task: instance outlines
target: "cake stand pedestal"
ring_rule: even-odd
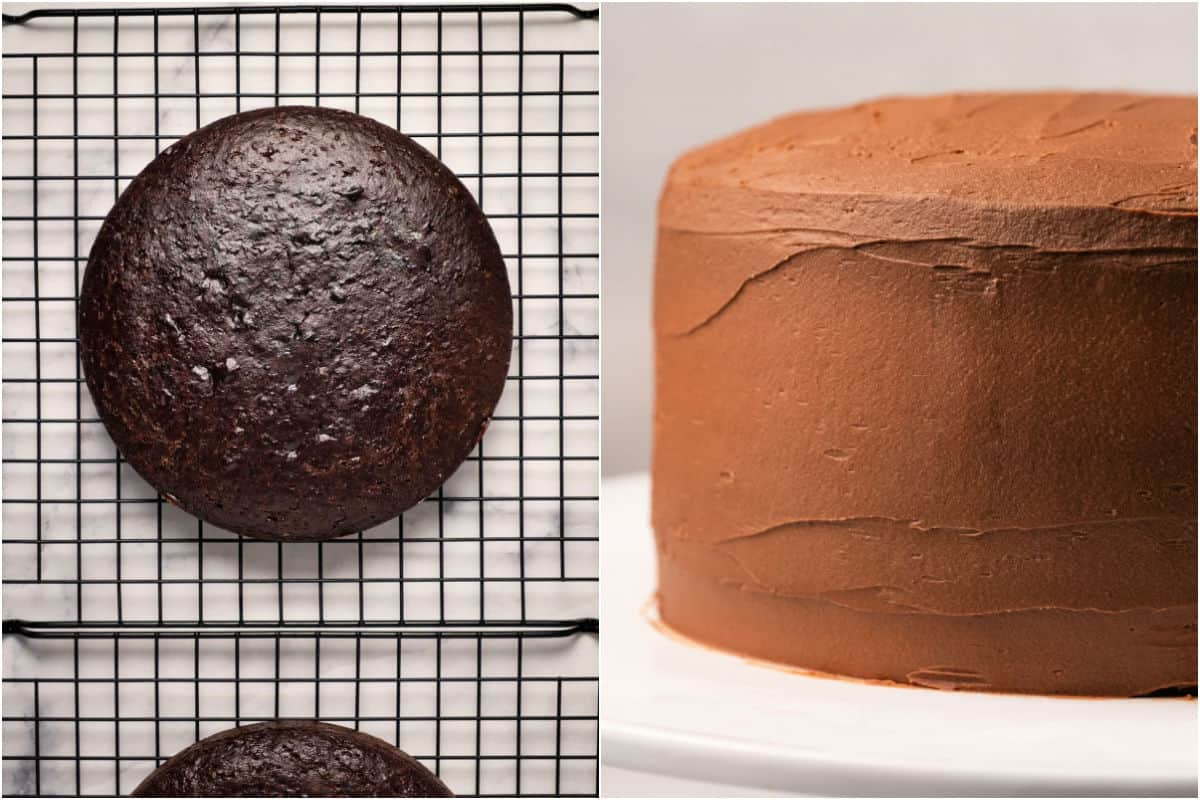
[[[1197,784],[1197,703],[1187,699],[1086,699],[952,692],[869,684],[786,672],[690,644],[663,633],[653,625],[654,551],[649,521],[649,480],[642,474],[605,480],[602,492],[602,766],[607,797],[647,793],[634,786],[636,774],[652,774],[657,792],[671,795],[670,781],[679,780],[680,791],[700,796],[705,785],[721,784],[710,795],[998,796],[1196,796]]]

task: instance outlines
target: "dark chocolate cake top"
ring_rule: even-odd
[[[237,114],[195,131],[161,153],[123,192],[97,236],[83,281],[79,324],[82,365],[99,415],[129,464],[173,502],[205,520],[250,537],[305,540],[330,538],[366,528],[395,516],[433,492],[465,458],[480,438],[504,386],[511,349],[512,306],[505,266],[497,242],[481,210],[458,179],[430,153],[392,128],[356,114],[326,108],[280,107]]]
[[[245,726],[217,733],[194,744],[167,760],[133,791],[133,796],[166,797],[445,797],[454,796],[437,776],[409,755],[378,738],[337,725],[313,721],[274,721]]]

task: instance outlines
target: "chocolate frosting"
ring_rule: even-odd
[[[1196,683],[1196,99],[1120,94],[995,94],[893,99],[779,119],[684,155],[671,169],[660,204],[655,311],[657,357],[653,518],[660,558],[660,601],[663,620],[693,638],[754,656],[846,675],[943,687],[1130,696]]]

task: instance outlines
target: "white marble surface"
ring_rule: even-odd
[[[512,373],[551,378],[510,382],[481,448],[443,487],[442,495],[359,537],[319,545],[248,542],[155,501],[155,492],[126,466],[113,463],[114,451],[77,376],[73,295],[92,239],[115,197],[154,154],[201,123],[276,102],[274,15],[202,15],[196,32],[192,16],[159,20],[158,58],[127,55],[114,60],[112,18],[80,22],[77,59],[47,57],[4,60],[4,134],[44,138],[3,140],[3,296],[67,299],[3,302],[4,378],[61,378],[59,383],[4,383],[3,490],[7,502],[4,506],[4,618],[60,621],[356,621],[439,620],[518,619],[561,618],[596,615],[596,582],[583,580],[597,576],[597,555],[596,536],[598,502],[556,498],[598,496],[598,396],[596,379],[560,379],[557,339],[515,340]],[[595,376],[598,367],[598,258],[598,139],[568,135],[561,146],[562,187],[564,261],[559,287],[559,227],[558,210],[559,55],[513,55],[519,36],[516,14],[485,17],[483,92],[547,91],[541,95],[484,97],[484,130],[548,133],[523,139],[479,136],[479,97],[445,97],[480,90],[476,55],[441,57],[442,133],[439,141],[437,98],[411,95],[438,91],[438,58],[438,36],[434,15],[371,14],[322,14],[318,64],[315,14],[283,16],[278,89],[282,103],[335,105],[398,125],[459,172],[491,218],[510,270],[521,334],[538,337],[559,333],[559,292],[579,296],[562,302],[562,333],[584,337],[563,341],[563,376]],[[241,683],[235,692],[233,639],[162,641],[158,667],[179,680],[152,688],[154,654],[151,642],[99,640],[79,644],[79,674],[97,679],[83,685],[77,712],[71,683],[46,682],[75,675],[72,642],[4,636],[4,678],[39,678],[39,717],[38,741],[42,756],[75,754],[76,716],[102,719],[79,726],[83,793],[128,792],[153,764],[137,756],[168,755],[197,736],[275,713],[273,640],[245,640],[240,649]],[[432,757],[475,755],[476,716],[514,716],[519,684],[522,717],[554,716],[557,683],[531,679],[596,675],[596,641],[579,637],[525,642],[518,682],[515,640],[443,642],[441,674],[487,678],[477,705],[475,680],[442,683],[441,708],[431,705],[434,682],[400,683],[403,709],[395,711],[396,637],[364,641],[359,675],[379,678],[360,685],[360,727],[393,740],[401,717],[401,745],[436,766],[459,794],[476,791],[475,760]],[[345,719],[355,716],[354,673],[353,640],[321,643],[319,709],[315,708],[314,640],[284,640],[277,672],[296,679],[282,684],[280,714]],[[9,758],[33,750],[33,713],[32,681],[4,684],[4,793],[33,792],[33,763]],[[528,14],[524,34],[526,51],[596,50],[597,24]],[[3,29],[5,52],[71,53],[72,22],[43,20]],[[594,133],[598,125],[598,97],[585,93],[562,97],[563,130]],[[475,15],[446,14],[442,25],[442,50],[475,50],[480,40]],[[404,640],[402,677],[436,675],[438,644],[432,640]],[[153,52],[153,20],[126,18],[115,33],[119,53]],[[521,754],[554,753],[560,727],[552,720],[523,720]],[[479,723],[480,753],[511,756],[516,750],[513,720]],[[484,793],[515,791],[516,760],[496,758],[483,760],[478,786]],[[598,58],[568,55],[561,70],[568,91],[598,88]],[[595,761],[563,760],[558,775],[562,792],[594,791]],[[75,762],[46,760],[41,769],[42,793],[75,793]],[[561,752],[595,753],[596,723],[561,722]],[[596,716],[595,682],[566,682],[563,714]],[[555,761],[522,761],[522,791],[552,792]],[[524,222],[518,239],[516,176],[479,178],[479,173],[517,173],[518,160],[526,177],[519,181]],[[525,502],[487,498],[515,498],[522,469],[526,498]],[[526,462],[489,459],[515,454],[523,442]]]

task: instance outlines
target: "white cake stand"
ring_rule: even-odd
[[[928,796],[1032,795],[1041,796],[1197,796],[1197,703],[1187,699],[1088,699],[959,693],[866,684],[785,672],[687,643],[658,631],[646,612],[654,587],[654,552],[649,525],[648,476],[636,475],[604,481],[602,493],[602,764],[620,787],[605,785],[605,794],[648,794],[631,785],[630,776],[641,774],[657,786],[673,777],[695,794],[704,784],[725,783],[710,794],[766,794]]]

